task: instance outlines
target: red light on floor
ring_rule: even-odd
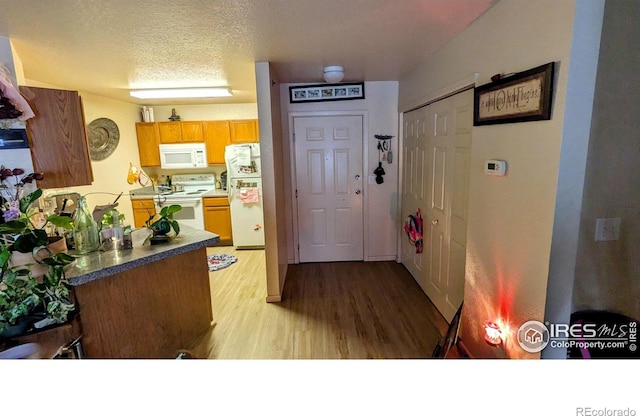
[[[491,345],[495,346],[499,345],[502,341],[501,337],[502,333],[500,327],[495,323],[488,320],[485,324],[485,341]]]

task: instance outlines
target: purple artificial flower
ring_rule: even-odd
[[[18,201],[14,201],[9,204],[9,209],[7,210],[3,213],[3,217],[6,223],[7,222],[12,221],[19,218],[21,214],[21,213],[19,209],[19,203]]]

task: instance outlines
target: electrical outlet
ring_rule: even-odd
[[[611,241],[618,240],[619,238],[621,222],[621,218],[598,218],[596,222],[595,241]]]

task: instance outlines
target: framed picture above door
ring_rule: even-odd
[[[289,87],[290,103],[328,101],[365,99],[364,82],[357,83],[331,84],[305,85]]]

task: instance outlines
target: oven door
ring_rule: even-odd
[[[173,215],[174,220],[178,221],[179,225],[186,225],[201,230],[205,229],[202,198],[168,198],[164,196],[157,196],[154,200],[156,207],[156,211],[159,212],[165,206],[176,204],[182,206],[182,210]]]

